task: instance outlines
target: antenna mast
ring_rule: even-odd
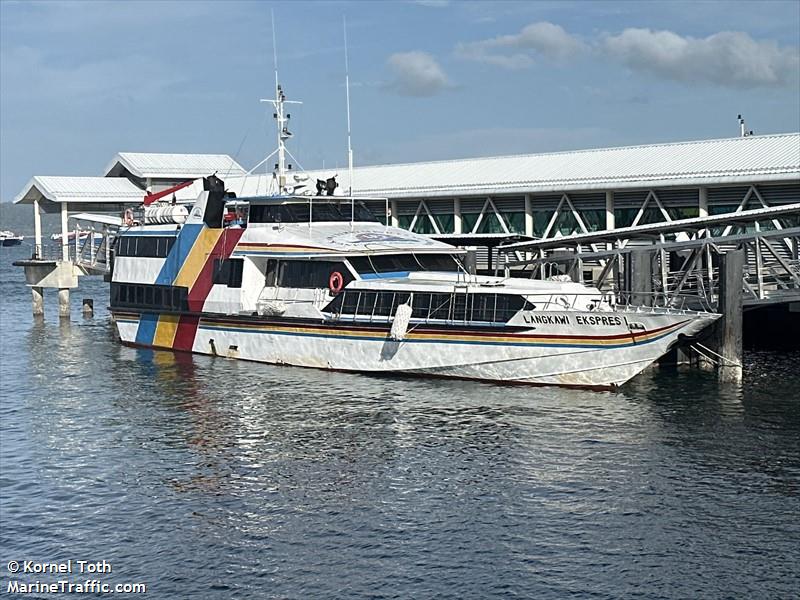
[[[278,158],[273,174],[276,178],[278,195],[289,194],[286,175],[286,149],[285,142],[293,135],[288,129],[289,114],[285,112],[285,104],[301,104],[301,102],[293,101],[287,101],[279,82],[278,74],[277,47],[275,29],[274,11],[271,11],[272,23],[273,52],[275,76],[275,99],[261,99],[261,102],[268,102],[272,104],[275,111],[273,115],[277,122],[278,134],[278,146],[277,150]]]
[[[751,129],[748,133],[743,115],[739,114],[738,117],[740,128],[740,137],[746,137],[754,135],[754,133]]]
[[[348,161],[349,179],[349,194],[351,198],[351,230],[353,229],[354,217],[353,182],[353,155],[351,143],[351,127],[350,104],[349,75],[348,50],[347,37],[346,17],[343,16],[344,47],[345,55],[346,92],[347,124]]]

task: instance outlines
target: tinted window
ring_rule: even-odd
[[[302,260],[303,261],[279,261],[277,272],[277,285],[281,287],[304,288],[327,288],[329,284],[329,278],[333,272],[339,272],[342,276],[345,285],[354,279],[346,267],[342,262]]]
[[[364,204],[357,201],[352,208],[350,202],[331,202],[315,200],[310,204],[306,202],[276,205],[254,204],[250,206],[249,223],[307,223],[310,219],[314,222],[339,222],[351,220],[351,210],[354,211],[354,221],[366,221],[373,222],[378,221]]]
[[[436,271],[458,271],[458,265],[451,255],[435,254],[409,254],[407,255],[385,255],[354,257],[349,259],[356,271],[363,276],[375,273],[381,274],[385,273],[427,270]]]
[[[120,236],[117,240],[117,246],[116,255],[120,257],[145,257],[166,258],[175,241],[175,236],[140,236],[126,235]]]
[[[170,311],[188,311],[188,288],[184,287],[153,285],[146,285],[122,283],[111,283],[110,295],[112,308],[127,308],[150,309]]]
[[[414,292],[412,303],[412,319],[431,319],[455,322],[476,322],[505,323],[521,309],[531,309],[531,304],[519,296],[507,294],[459,294]],[[326,306],[325,311],[337,314],[368,316],[393,316],[398,305],[407,302],[409,297],[408,293],[389,292],[345,291]]]
[[[215,259],[213,268],[212,283],[224,285],[233,288],[241,288],[242,281],[243,267],[244,259]]]
[[[384,292],[344,291],[326,306],[324,311],[335,313],[383,316],[394,316],[398,305],[406,303],[409,299],[410,293]]]

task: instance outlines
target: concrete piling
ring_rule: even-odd
[[[70,316],[70,297],[69,288],[59,288],[58,294],[59,310],[59,317],[68,319]]]
[[[34,316],[44,316],[44,307],[43,288],[33,286],[35,287],[31,287],[32,297],[32,312]]]
[[[82,301],[82,312],[84,317],[88,318],[93,317],[93,298],[84,298]]]
[[[653,293],[652,280],[652,258],[650,252],[644,250],[635,250],[630,253],[626,262],[626,273],[627,287],[631,294],[631,298],[630,303],[636,306],[651,306],[653,303],[652,291]]]
[[[473,247],[468,247],[467,252],[464,258],[464,266],[467,272],[474,275],[477,270],[477,250]]]

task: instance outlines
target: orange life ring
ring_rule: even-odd
[[[337,271],[335,271],[330,274],[329,281],[329,290],[332,295],[336,295],[341,292],[344,286],[344,279],[341,273]]]

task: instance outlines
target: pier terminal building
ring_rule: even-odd
[[[589,150],[360,167],[354,169],[352,190],[355,194],[389,199],[370,203],[374,214],[394,225],[445,239],[471,236],[491,245],[490,239],[544,238],[725,213],[800,202],[800,133],[791,133]],[[63,219],[75,211],[113,211],[142,197],[145,190],[155,191],[216,172],[239,197],[269,193],[273,178],[270,174],[250,175],[229,155],[120,153],[111,160],[101,177],[33,177],[16,198],[17,203],[36,204],[39,211],[61,212]],[[349,175],[346,170],[336,174],[341,191],[350,189]],[[330,177],[334,172],[309,172],[310,180]],[[177,194],[187,198],[198,191],[189,187]]]

